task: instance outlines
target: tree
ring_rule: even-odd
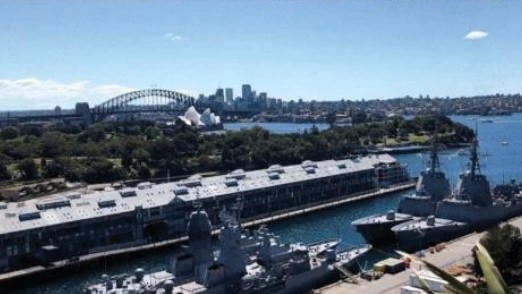
[[[19,132],[17,128],[15,127],[10,126],[3,128],[0,132],[0,138],[4,139],[5,140],[9,140],[17,138],[19,136]]]
[[[157,138],[161,133],[161,130],[158,128],[154,126],[150,126],[145,129],[145,133],[147,140],[153,140]]]
[[[329,112],[326,116],[326,121],[329,125],[331,129],[332,128],[336,120],[336,113],[334,112]]]
[[[38,178],[38,168],[36,164],[32,158],[27,158],[19,162],[18,166],[21,176],[23,180],[33,180]]]
[[[47,178],[55,178],[63,174],[64,173],[64,169],[63,165],[58,162],[54,160],[49,162],[43,168],[44,172],[44,176]]]
[[[42,149],[42,154],[44,157],[51,158],[63,155],[66,145],[66,141],[63,134],[55,132],[48,132],[41,135]]]
[[[145,162],[142,162],[139,167],[138,170],[138,177],[142,179],[147,179],[151,177],[151,173],[149,168]]]
[[[487,232],[480,240],[480,242],[488,251],[504,277],[508,280],[517,283],[522,282],[522,265],[520,262],[522,259],[522,245],[520,229],[510,224],[506,224],[501,227],[497,226]]]
[[[11,179],[11,174],[8,169],[6,164],[4,161],[0,161],[0,181],[3,181]]]

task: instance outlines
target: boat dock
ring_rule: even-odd
[[[146,244],[136,244],[131,247],[126,247],[130,244],[122,244],[127,248],[120,248],[113,246],[98,250],[98,252],[80,256],[76,258],[54,262],[47,267],[41,266],[36,266],[6,273],[0,274],[0,284],[2,287],[16,287],[22,285],[27,277],[34,279],[45,279],[59,273],[66,272],[102,263],[106,258],[125,258],[143,253],[167,248],[181,243],[187,240],[186,236],[182,237],[154,243]],[[358,193],[340,197],[324,203],[316,203],[269,215],[263,215],[258,218],[242,222],[242,227],[247,228],[282,220],[333,207],[372,198],[384,197],[393,193],[405,191],[411,189],[415,186],[415,182],[410,182],[398,185],[387,188],[383,188],[367,193]],[[218,235],[219,229],[213,230],[213,235]]]
[[[407,269],[397,274],[385,274],[379,280],[368,281],[363,279],[359,279],[357,284],[340,281],[316,290],[313,292],[319,294],[358,294],[362,293],[369,294],[396,294],[401,293],[400,287],[406,285],[412,269]],[[452,265],[457,264],[463,265],[472,262],[471,249],[486,232],[476,232],[471,234],[464,236],[446,243],[446,248],[440,252],[432,253],[426,252],[424,259],[441,268],[447,268]],[[522,217],[517,217],[507,222],[517,227],[522,228]],[[412,262],[410,267],[419,270],[421,266],[419,263]]]

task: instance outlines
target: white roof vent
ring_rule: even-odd
[[[52,209],[56,208],[65,207],[70,207],[70,200],[66,198],[55,198],[57,199],[52,199],[41,201],[36,204],[36,207],[40,210]]]
[[[229,187],[234,186],[238,186],[238,181],[235,179],[226,179],[225,181],[225,185]]]
[[[105,208],[112,207],[116,206],[115,200],[113,199],[103,199],[98,201],[98,206],[101,208]]]
[[[275,164],[277,165],[272,165],[267,169],[267,173],[284,173],[285,171],[283,167],[279,165]]]
[[[317,163],[314,162],[309,160],[307,160],[302,162],[302,167],[306,169],[307,168],[311,167],[313,168],[317,168]]]
[[[245,178],[245,173],[243,169],[237,169],[226,175],[225,179],[241,179]]]
[[[187,187],[183,186],[176,186],[173,190],[175,195],[183,195],[188,194],[188,190]]]
[[[149,189],[153,187],[151,186],[154,185],[150,182],[142,182],[137,185],[137,188],[141,190],[145,189]]]
[[[280,179],[280,174],[276,172],[271,172],[270,174],[269,172],[269,176],[268,174],[269,179],[273,180]]]
[[[132,197],[137,196],[137,192],[133,189],[124,189],[119,192],[122,198]]]
[[[20,221],[24,221],[38,219],[41,217],[39,211],[30,211],[28,212],[23,212],[19,214],[19,219]]]
[[[188,187],[192,187],[201,186],[201,180],[198,178],[189,178],[179,183],[179,185],[182,185]]]
[[[65,197],[71,200],[80,199],[81,197],[81,193],[77,192],[71,192],[67,194],[66,195]]]

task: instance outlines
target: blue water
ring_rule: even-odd
[[[401,194],[395,194],[376,200],[367,200],[318,212],[312,214],[270,224],[269,228],[286,242],[312,242],[327,238],[342,237],[342,247],[363,243],[364,239],[358,234],[350,224],[354,220],[363,216],[396,208],[400,198]],[[481,157],[481,164],[482,172],[488,176],[492,184],[502,183],[503,179],[507,180],[514,178],[518,180],[522,180],[522,154],[519,147],[522,143],[521,131],[522,127],[522,115],[503,117],[489,117],[494,123],[482,123],[473,117],[460,116],[452,117],[453,120],[461,122],[473,128],[478,127],[480,147],[480,152],[489,154]],[[107,262],[98,268],[79,274],[72,274],[66,277],[59,277],[44,284],[27,286],[29,288],[14,293],[72,293],[79,291],[82,287],[98,281],[102,273],[107,272],[109,275],[132,271],[138,267],[143,267],[147,272],[162,269],[165,256],[170,254],[173,250],[166,250],[161,252],[152,253],[143,257],[116,263]],[[466,168],[468,157],[457,155],[458,150],[447,150],[441,156],[442,167],[454,186],[458,174]],[[420,154],[412,154],[396,155],[397,159],[407,164],[412,175],[416,175],[427,165],[427,155]],[[297,132],[301,132],[305,124],[260,124],[270,131],[275,133],[292,132],[292,127]],[[377,249],[361,261],[361,266],[370,266],[374,260],[378,260],[392,253],[392,246],[385,248]],[[243,124],[232,124],[233,128],[240,129]],[[508,141],[509,145],[501,145],[501,141]]]
[[[224,130],[229,131],[238,131],[242,129],[250,129],[254,127],[261,127],[275,134],[301,133],[305,131],[309,131],[315,125],[318,129],[320,131],[327,129],[329,126],[325,123],[319,123],[315,124],[311,123],[223,123]]]

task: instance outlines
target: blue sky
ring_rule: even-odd
[[[213,92],[218,87],[233,87],[237,96],[242,83],[250,83],[255,90],[268,92],[269,96],[287,99],[321,100],[390,98],[407,95],[454,96],[494,93],[518,93],[522,84],[522,31],[522,2],[498,1],[203,1],[0,1],[0,110],[52,107],[58,104],[69,108],[76,100],[96,104],[128,90],[148,88],[153,85],[194,95]]]

